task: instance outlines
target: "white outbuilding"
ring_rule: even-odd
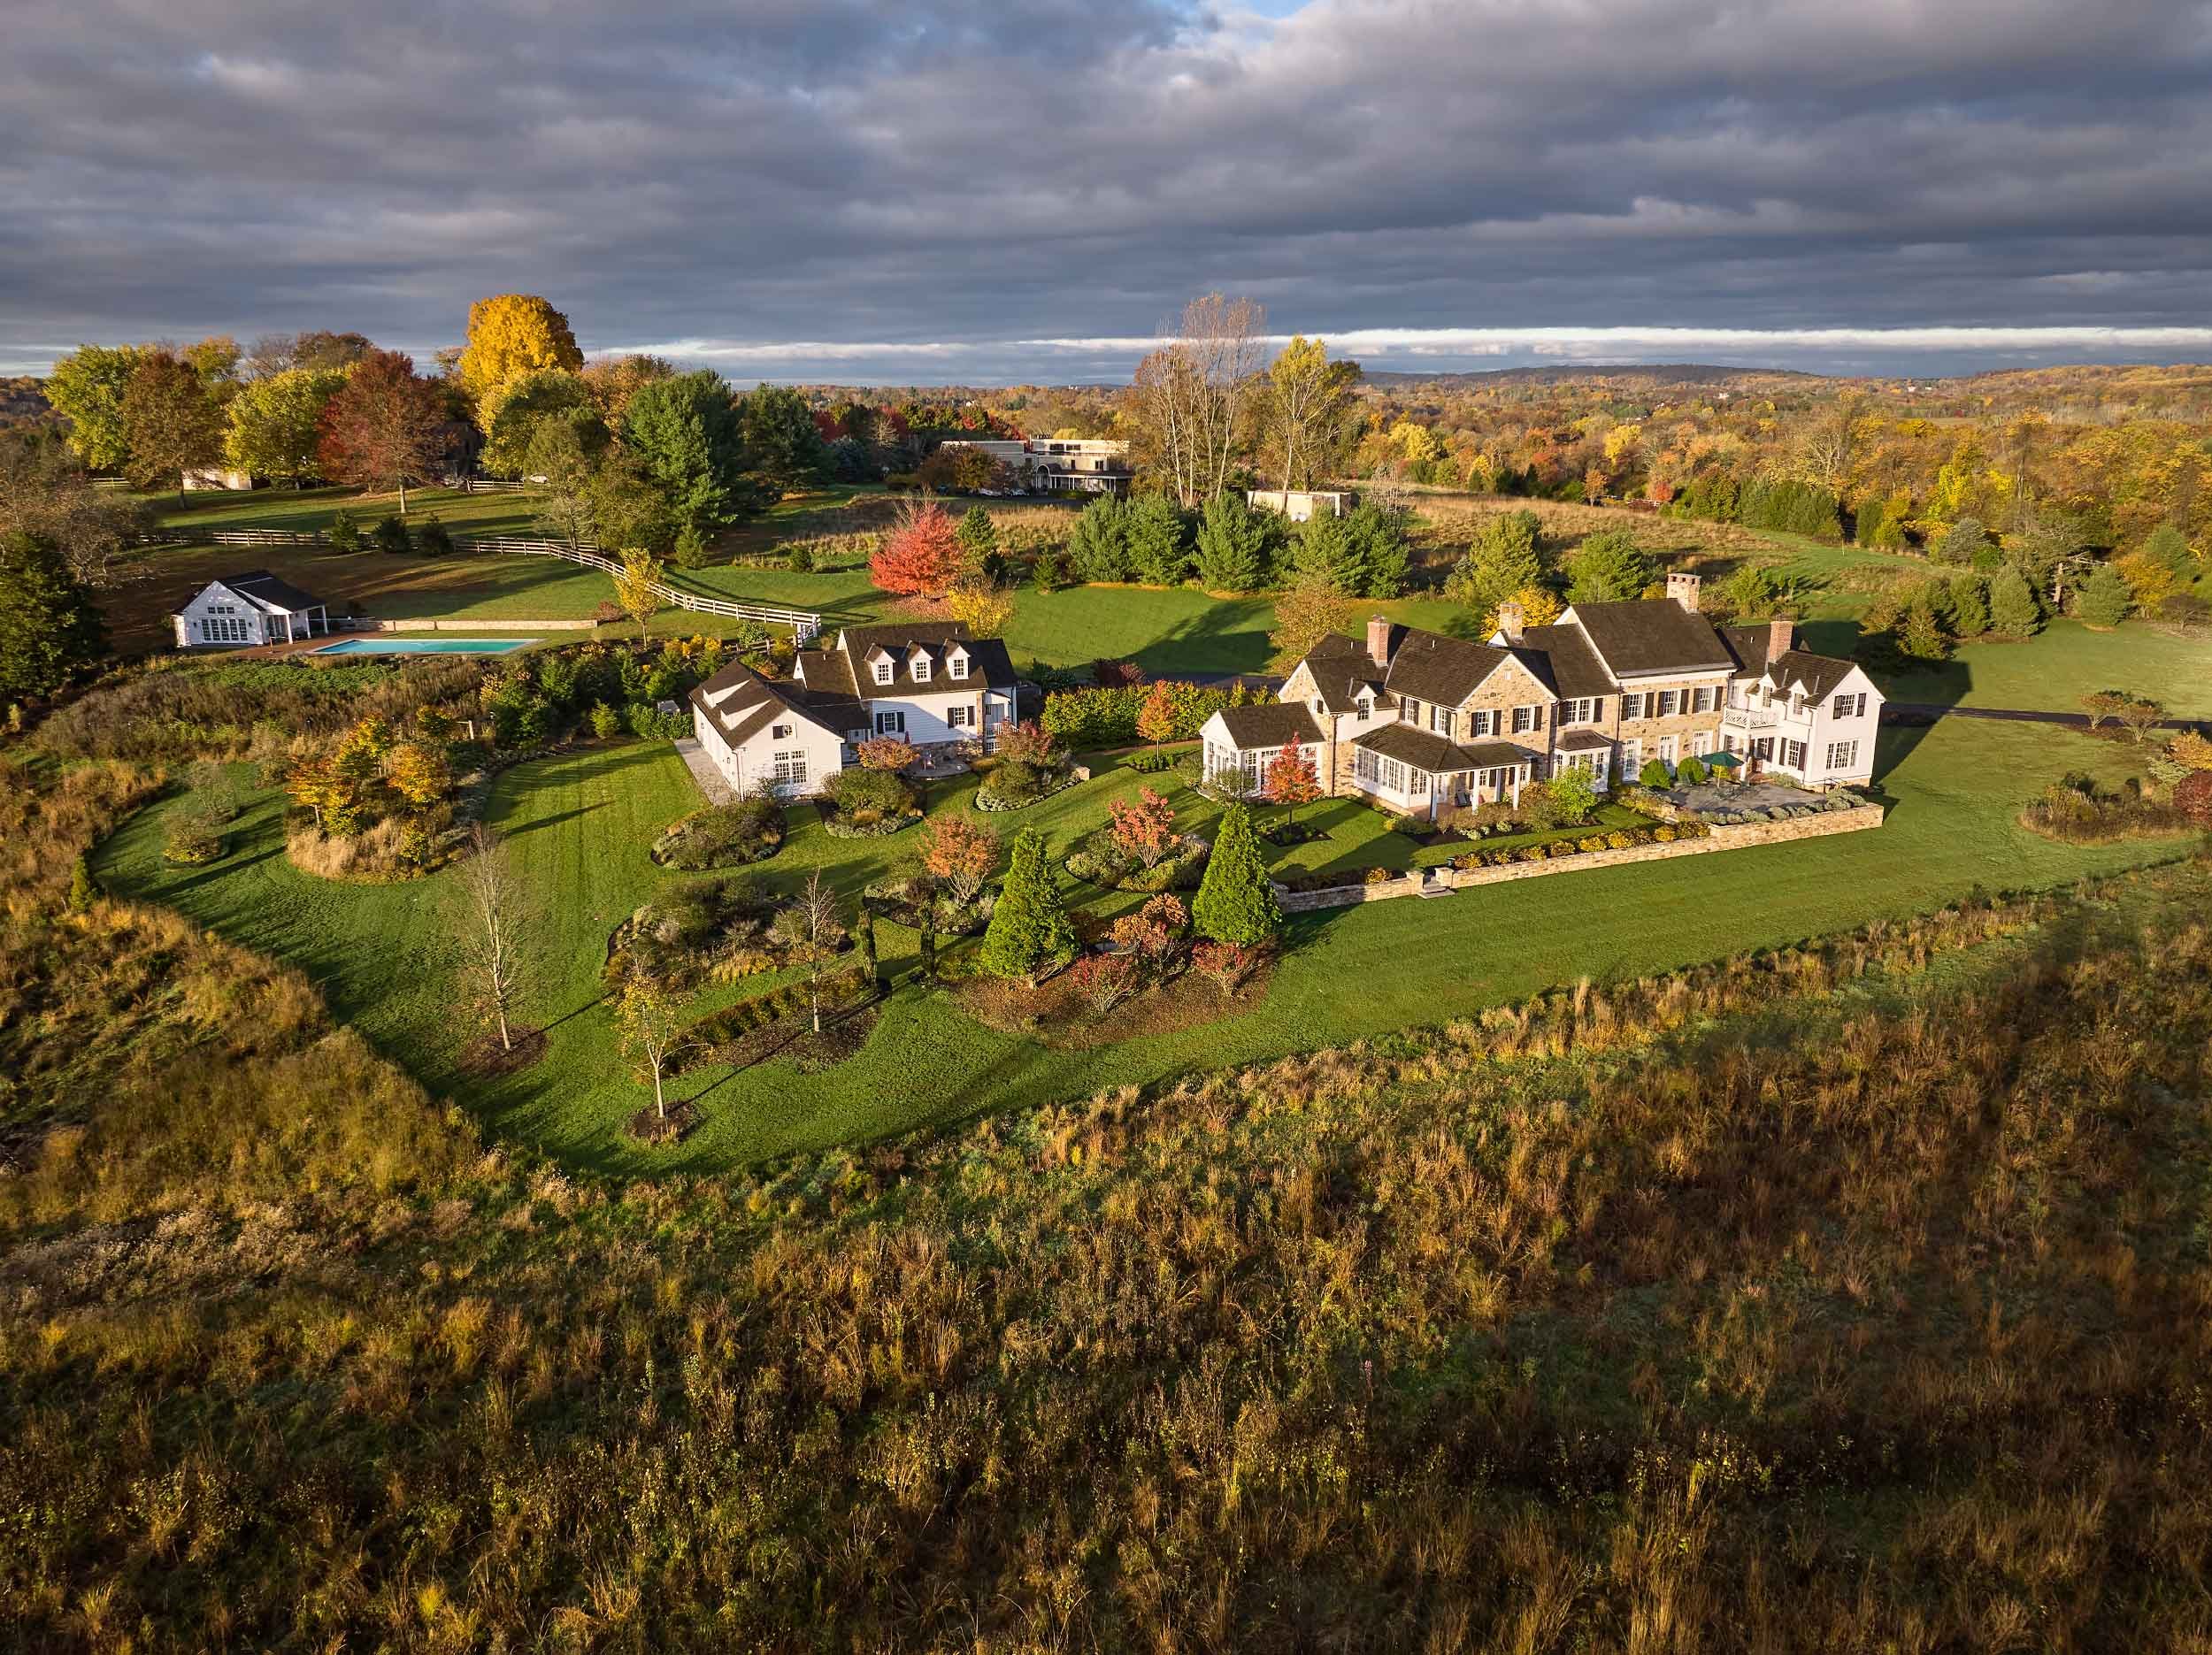
[[[180,648],[244,646],[290,642],[330,632],[326,604],[265,571],[251,571],[213,579],[172,614],[176,646]]]

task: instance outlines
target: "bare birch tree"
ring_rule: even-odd
[[[624,1053],[634,1060],[640,1081],[649,1081],[654,1092],[657,1117],[667,1119],[664,1083],[677,1054],[687,1045],[680,1007],[659,984],[641,972],[634,972],[622,985],[615,1010]]]
[[[822,1029],[820,985],[824,969],[835,957],[847,935],[835,889],[824,884],[818,870],[810,875],[807,885],[776,914],[772,929],[793,962],[807,969],[813,1032],[818,1035]]]
[[[1265,350],[1265,310],[1256,301],[1213,293],[1192,301],[1185,309],[1175,336],[1138,364],[1131,401],[1142,448],[1164,473],[1182,506],[1191,510],[1221,491],[1249,438],[1248,406]]]
[[[497,1030],[503,1050],[513,1051],[512,1013],[525,983],[524,940],[529,923],[526,889],[515,869],[505,843],[492,828],[479,821],[470,831],[470,854],[459,870],[459,882],[467,908],[468,923],[463,941],[464,971],[481,1015]]]

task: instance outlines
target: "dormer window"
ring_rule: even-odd
[[[893,682],[895,675],[895,667],[888,659],[880,659],[875,663],[873,670],[874,681],[879,685],[888,685]]]
[[[917,652],[911,659],[910,669],[913,678],[918,682],[927,682],[931,676],[931,660],[925,653]]]
[[[948,673],[949,678],[956,680],[964,680],[969,676],[969,659],[965,652],[956,652],[948,657]]]

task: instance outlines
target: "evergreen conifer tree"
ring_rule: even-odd
[[[1067,549],[1078,579],[1087,583],[1115,583],[1129,579],[1128,511],[1124,502],[1111,494],[1102,494],[1084,509],[1072,525]]]
[[[1249,946],[1264,943],[1280,932],[1284,919],[1260,854],[1247,806],[1237,801],[1225,811],[1192,908],[1193,924],[1199,934],[1217,942]]]
[[[1344,518],[1345,533],[1351,545],[1351,557],[1358,571],[1357,594],[1372,599],[1390,599],[1400,595],[1404,585],[1410,554],[1402,514],[1363,502]]]
[[[2039,629],[2042,618],[2040,607],[2024,574],[2015,567],[2001,571],[1990,583],[1990,620],[1994,630],[2009,637],[2027,637]]]
[[[1075,956],[1076,939],[1063,896],[1048,864],[1043,834],[1033,827],[1017,833],[1010,850],[1010,869],[985,935],[977,963],[988,975],[1034,983]]]
[[[1196,533],[1197,577],[1202,587],[1214,592],[1245,593],[1256,590],[1264,584],[1267,571],[1267,526],[1241,498],[1225,491],[1209,502]]]
[[[88,589],[73,575],[60,552],[45,539],[19,533],[0,540],[0,704],[50,695],[107,653],[107,639],[103,619]]]
[[[2093,625],[2103,627],[2117,626],[2126,617],[2132,603],[2132,592],[2125,578],[2112,563],[2101,563],[2080,588],[2078,601],[2080,618]]]
[[[1192,559],[1188,527],[1181,512],[1171,498],[1157,494],[1145,496],[1130,504],[1126,517],[1126,542],[1132,571],[1138,579],[1151,585],[1171,586],[1181,585],[1189,576]]]

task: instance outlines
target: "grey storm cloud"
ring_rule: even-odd
[[[2212,0],[1314,0],[1286,17],[1133,0],[791,0],[589,6],[557,0],[338,8],[294,0],[17,0],[0,68],[0,368],[34,369],[78,341],[347,326],[421,352],[457,341],[469,299],[493,291],[542,292],[569,312],[587,349],[660,348],[752,376],[928,380],[1115,376],[1189,295],[1219,287],[1261,297],[1276,328],[1353,335],[1363,360],[1393,368],[1561,356],[1774,361],[1839,367],[2212,354]]]

